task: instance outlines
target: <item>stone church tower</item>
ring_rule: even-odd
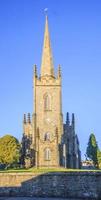
[[[50,167],[52,166],[56,167],[59,166],[59,145],[61,142],[61,137],[63,130],[62,112],[61,99],[61,76],[60,67],[59,67],[57,76],[55,76],[52,56],[50,40],[48,24],[48,19],[46,15],[46,20],[44,38],[43,50],[42,54],[41,73],[40,77],[37,76],[37,69],[35,65],[34,74],[34,88],[33,86],[34,92],[34,104],[33,123],[34,127],[33,125],[34,138],[36,153],[36,166],[46,166]]]
[[[22,142],[22,158],[26,158],[27,162],[29,157],[30,159],[30,164],[35,166],[38,167],[54,167],[65,166],[64,161],[63,151],[64,134],[64,130],[62,110],[61,84],[61,70],[59,65],[57,75],[55,75],[51,48],[49,31],[48,24],[48,17],[46,16],[44,39],[44,41],[42,54],[41,71],[40,75],[39,77],[37,73],[37,69],[36,65],[34,66],[33,89],[34,99],[33,103],[34,109],[32,117],[32,121],[31,122],[30,115],[31,114],[28,114],[28,118],[26,121],[26,115],[24,115],[23,129],[24,131]],[[65,133],[66,135],[66,131],[65,129]],[[67,143],[64,144],[67,145]],[[65,154],[68,155],[68,153]]]

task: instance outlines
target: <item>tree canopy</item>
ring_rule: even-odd
[[[20,145],[18,140],[14,137],[10,135],[5,135],[4,137],[0,138],[0,163],[7,165],[11,165],[15,163],[18,163],[19,162],[20,154]]]
[[[88,158],[92,160],[95,166],[98,167],[98,152],[99,150],[95,135],[92,133],[89,138],[88,145],[86,150],[86,154]]]

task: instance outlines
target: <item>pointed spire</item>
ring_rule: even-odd
[[[53,62],[51,48],[50,42],[50,38],[48,24],[48,17],[46,16],[45,31],[44,36],[44,40],[43,49],[42,56],[41,71],[41,76],[45,76],[46,75],[55,77],[54,76],[54,71]]]
[[[69,127],[70,123],[69,116],[69,112],[67,112],[66,119],[66,123]]]
[[[73,112],[72,115],[72,126],[75,130],[75,117]]]
[[[62,77],[61,76],[61,67],[59,63],[58,70],[58,78]]]
[[[23,123],[26,124],[26,114],[24,114],[24,116]]]
[[[34,76],[37,77],[37,67],[38,66],[34,65]]]
[[[28,121],[27,119],[28,123],[31,123],[30,113],[28,113]]]

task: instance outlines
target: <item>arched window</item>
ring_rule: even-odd
[[[66,146],[67,145],[63,144],[63,155],[65,158],[66,154]]]
[[[50,141],[50,133],[48,132],[46,133],[45,133],[44,137],[44,141]]]
[[[46,94],[44,97],[44,110],[47,110],[45,111],[50,110],[51,110],[51,99],[50,95]]]
[[[44,151],[44,159],[48,161],[51,160],[51,152],[49,148],[46,148]]]

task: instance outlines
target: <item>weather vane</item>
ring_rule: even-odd
[[[44,11],[47,16],[48,8],[45,8]]]

